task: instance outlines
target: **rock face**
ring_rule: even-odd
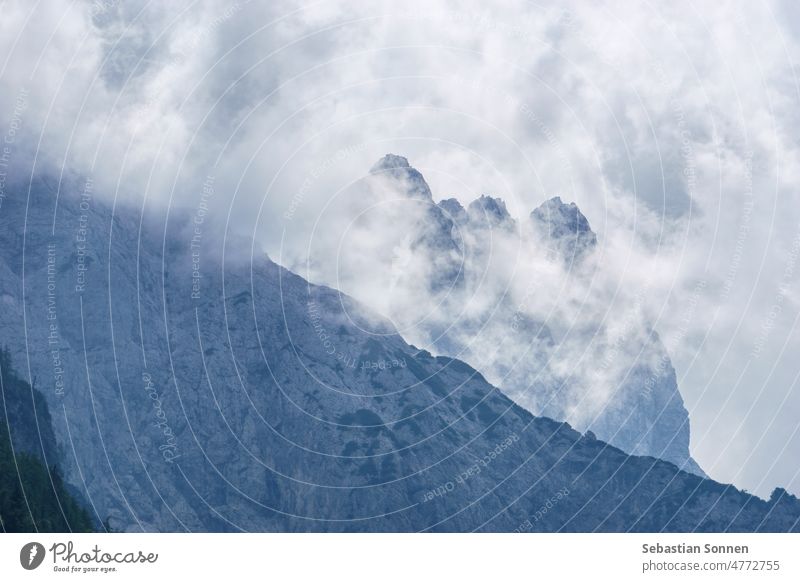
[[[87,510],[88,505],[75,488],[64,484],[60,467],[66,453],[59,445],[52,428],[50,412],[46,401],[38,390],[17,376],[6,350],[0,350],[0,528],[4,533],[45,532],[86,532],[100,530],[101,524],[93,520]]]
[[[557,421],[530,415],[461,360],[434,355],[408,344],[386,320],[335,289],[314,285],[259,255],[227,245],[223,256],[209,230],[181,216],[143,216],[135,209],[118,206],[113,212],[99,202],[78,197],[81,184],[64,184],[57,198],[53,183],[38,179],[30,188],[15,188],[1,206],[0,338],[20,370],[30,370],[53,412],[54,434],[65,454],[65,477],[88,498],[96,516],[118,530],[188,531],[798,531],[800,501],[780,490],[767,502],[650,457],[635,457]]]
[[[477,229],[484,228],[497,228],[501,227],[513,230],[514,222],[509,213],[504,202],[500,199],[491,197],[486,195],[482,195],[470,204],[467,211],[467,222],[471,227]]]
[[[8,438],[10,445],[15,453],[23,453],[36,457],[47,467],[58,465],[63,457],[65,451],[60,451],[53,431],[51,415],[46,401],[38,390],[19,379],[5,350],[0,352],[0,372],[2,380],[2,401],[0,423],[3,438]]]
[[[705,475],[689,453],[690,423],[666,349],[646,321],[624,321],[622,337],[610,335],[607,323],[595,323],[584,317],[565,322],[554,312],[579,312],[582,306],[570,307],[567,300],[553,309],[528,310],[527,306],[543,296],[563,294],[559,286],[578,287],[588,281],[581,270],[596,248],[597,237],[575,203],[564,203],[558,196],[548,200],[532,212],[528,221],[518,224],[508,211],[503,200],[482,194],[465,208],[454,197],[432,205],[432,194],[422,175],[402,157],[387,154],[370,171],[383,177],[382,189],[390,191],[394,199],[424,200],[427,208],[416,223],[402,230],[416,242],[406,251],[416,259],[412,264],[426,264],[434,294],[420,294],[419,267],[393,302],[384,298],[373,306],[391,317],[414,341],[430,347],[435,352],[463,359],[477,368],[518,403],[534,413],[568,421],[580,431],[592,430],[598,437],[632,454],[654,456],[701,475]],[[534,252],[545,256],[556,265],[543,275],[512,272]],[[362,289],[372,289],[382,275],[374,269],[359,269],[365,280],[352,283],[347,291],[370,303],[373,292],[360,293]],[[359,257],[370,255],[370,248],[352,245],[348,251]],[[575,354],[585,354],[581,372],[573,371]],[[404,299],[412,293],[419,298],[412,307]],[[416,317],[417,310],[429,313],[423,318]]]
[[[376,162],[370,170],[370,174],[386,178],[396,182],[403,182],[403,190],[408,197],[420,199],[424,201],[428,201],[432,200],[432,193],[427,183],[420,172],[411,166],[405,157],[388,154]]]
[[[568,263],[582,259],[585,255],[593,250],[596,244],[596,235],[591,229],[588,221],[574,203],[564,204],[559,196],[548,200],[534,210],[530,216],[532,224],[544,241],[550,245]]]
[[[449,198],[439,202],[438,205],[455,224],[460,225],[467,223],[467,216],[466,211],[458,200],[454,198]]]
[[[367,192],[360,193],[366,199],[373,199],[378,192],[383,193],[383,198],[395,203],[393,207],[403,215],[400,221],[403,226],[396,230],[402,240],[396,241],[395,249],[401,248],[409,257],[404,261],[399,261],[388,274],[391,279],[385,283],[407,290],[420,284],[419,273],[409,273],[405,268],[411,256],[427,256],[424,283],[431,296],[446,294],[463,283],[461,265],[463,261],[463,244],[453,217],[433,202],[431,190],[420,172],[410,166],[407,159],[396,155],[388,154],[373,165],[365,184]],[[389,229],[376,227],[376,231],[364,236],[361,240],[373,240],[377,236],[385,236]],[[361,222],[367,222],[375,214],[369,214]],[[397,199],[406,203],[397,205]]]

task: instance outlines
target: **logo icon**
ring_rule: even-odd
[[[23,546],[20,552],[20,562],[23,568],[27,570],[33,570],[40,566],[44,559],[46,552],[44,546],[37,542],[30,542]]]

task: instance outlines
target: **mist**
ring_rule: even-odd
[[[550,327],[559,350],[548,354],[549,368],[597,386],[602,396],[574,412],[576,422],[592,413],[618,374],[622,341],[655,329],[669,352],[692,421],[692,453],[711,477],[765,495],[777,485],[800,493],[797,377],[800,229],[797,75],[800,20],[791,3],[647,6],[613,2],[540,6],[520,1],[492,7],[462,2],[320,2],[303,6],[290,2],[220,4],[216,2],[70,2],[51,0],[35,4],[6,2],[0,28],[0,129],[4,142],[2,197],[16,195],[4,184],[23,183],[35,174],[92,178],[96,197],[145,205],[158,211],[196,211],[210,176],[215,184],[207,219],[220,225],[220,245],[229,236],[255,238],[256,249],[314,281],[343,288],[390,318],[408,339],[432,350],[443,330],[501,303]],[[484,193],[503,199],[517,226],[513,234],[494,230],[481,242],[489,256],[420,256],[407,236],[425,216],[426,204],[405,201],[385,187],[364,188],[370,167],[389,151],[406,157],[425,177],[436,201],[455,197],[465,206]],[[568,268],[550,258],[525,229],[530,211],[555,195],[578,205],[597,235],[597,248],[582,264]],[[503,352],[494,382],[539,348],[515,343],[508,323],[459,340],[476,359]],[[468,260],[466,295],[423,285],[444,268]]]

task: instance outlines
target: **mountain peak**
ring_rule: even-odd
[[[407,158],[389,153],[384,156],[374,164],[370,170],[370,174],[375,175],[381,175],[400,182],[408,195],[414,198],[421,198],[425,200],[432,200],[432,194],[430,189],[421,173],[410,165]]]
[[[539,231],[541,235],[561,249],[566,259],[571,261],[580,257],[596,245],[596,235],[591,229],[589,222],[574,202],[567,204],[562,201],[560,197],[556,196],[544,202],[532,212],[530,216],[535,228]]]
[[[501,198],[497,198],[486,195],[481,195],[478,199],[474,200],[469,206],[467,211],[469,216],[470,221],[482,226],[495,227],[499,225],[510,225],[514,222],[509,213],[504,202]]]
[[[406,157],[388,153],[375,163],[371,169],[371,173],[381,172],[380,171],[411,167]]]
[[[455,224],[464,224],[467,219],[466,211],[460,202],[455,198],[450,198],[439,201],[438,205]]]

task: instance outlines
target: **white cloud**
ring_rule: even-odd
[[[6,2],[0,22],[0,54],[6,57],[0,73],[0,131],[9,126],[20,89],[30,89],[15,152],[17,165],[36,153],[39,167],[92,174],[101,191],[195,206],[207,175],[214,174],[218,217],[231,212],[238,229],[256,234],[273,256],[294,264],[305,256],[313,234],[344,232],[346,213],[338,201],[377,158],[389,151],[407,156],[426,176],[437,198],[456,196],[466,203],[484,192],[501,196],[519,219],[552,194],[577,202],[599,235],[599,270],[585,308],[602,317],[618,287],[622,302],[644,286],[649,290],[643,308],[670,348],[693,421],[695,455],[713,476],[764,493],[778,484],[800,492],[800,437],[796,433],[800,394],[796,387],[797,269],[787,269],[800,220],[798,144],[798,29],[791,2],[647,5],[577,2],[547,8],[518,0],[489,8],[479,2],[322,2],[306,5],[290,2],[225,4],[207,1],[172,3],[75,3],[51,0],[37,4]]]

